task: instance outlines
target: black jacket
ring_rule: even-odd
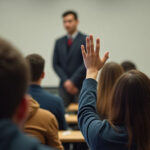
[[[83,61],[81,50],[81,45],[84,44],[85,46],[86,37],[87,36],[79,32],[78,34],[73,41],[73,43],[69,50],[68,51],[67,44],[67,36],[65,36],[57,40],[56,41],[54,51],[53,62],[53,66],[55,71],[60,78],[61,79],[60,86],[62,85],[65,80],[69,79],[80,89],[82,85],[82,83],[85,77],[86,71]]]

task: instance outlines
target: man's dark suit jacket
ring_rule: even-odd
[[[81,45],[86,43],[86,35],[85,35],[80,32],[79,32],[73,41],[73,42],[70,48],[68,50],[67,45],[67,40],[68,40],[67,36],[62,37],[56,41],[54,51],[53,62],[53,66],[55,71],[60,78],[61,79],[60,86],[62,86],[65,80],[69,79],[80,89],[82,85],[82,83],[85,77],[86,71],[83,61],[81,50]]]

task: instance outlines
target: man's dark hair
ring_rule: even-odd
[[[28,55],[26,58],[26,59],[28,62],[30,67],[31,73],[31,81],[34,81],[32,82],[37,81],[40,79],[42,72],[43,74],[45,63],[45,61],[42,56],[41,56],[37,54],[30,54],[32,55]]]
[[[17,49],[4,39],[0,38],[0,119],[5,119],[7,118],[11,119],[17,108],[22,99],[23,99],[27,89],[29,81],[29,67],[26,61],[23,56],[19,53]]]
[[[78,20],[78,14],[74,11],[70,10],[65,12],[64,12],[62,16],[63,18],[66,17],[66,16],[71,14],[72,15],[73,15],[75,20]]]
[[[137,68],[135,64],[133,62],[129,61],[125,61],[121,63],[121,65],[123,68],[125,72],[130,70],[134,70],[132,69],[136,70]]]

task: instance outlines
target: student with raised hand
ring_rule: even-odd
[[[110,98],[111,93],[114,85],[117,80],[123,73],[124,72],[122,66],[120,64],[113,62],[108,62],[110,63],[106,63],[102,69],[98,80],[97,98],[97,111],[99,115],[100,118],[103,119],[107,119],[108,117],[109,112]]]
[[[99,55],[99,51],[100,47],[99,39],[97,39],[96,46],[96,51],[94,51],[93,41],[93,36],[87,37],[87,43],[86,54],[84,46],[82,46],[82,52],[84,60],[85,65],[87,69],[86,81],[85,79],[80,95],[78,115],[79,125],[80,128],[90,149],[93,150],[139,150],[150,150],[150,89],[150,81],[148,77],[144,74],[138,71],[133,70],[125,73],[118,79],[112,91],[110,106],[110,114],[107,120],[100,120],[100,119],[96,112],[97,87],[97,83],[96,80],[98,72],[103,66],[106,61],[108,57],[108,53],[105,53],[104,57],[101,59]]]
[[[26,95],[26,91],[28,86],[29,80],[29,67],[26,62],[26,61],[22,55],[18,52],[15,47],[5,40],[0,38],[0,150],[51,150],[51,148],[46,147],[42,145],[36,140],[32,138],[25,135],[21,130],[26,119],[28,111],[28,99]]]
[[[30,67],[31,73],[31,79],[29,88],[28,93],[29,94],[40,104],[40,108],[48,110],[54,114],[58,122],[59,128],[59,130],[66,130],[67,128],[67,124],[65,118],[65,110],[63,100],[59,97],[49,93],[42,88],[41,85],[43,78],[44,80],[45,74],[44,69],[45,65],[45,61],[43,57],[37,54],[31,54],[27,56],[26,59],[28,62]]]

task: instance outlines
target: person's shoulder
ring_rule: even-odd
[[[58,96],[55,95],[48,92],[43,89],[43,96],[44,94],[47,98],[48,99],[53,100],[58,103],[61,103],[62,99]]]
[[[51,107],[58,108],[60,108],[57,110],[61,110],[64,106],[62,98],[56,95],[52,94],[48,92],[43,89],[42,95],[43,95],[45,102],[46,100],[48,104],[51,104]]]
[[[106,139],[111,139],[109,140],[114,139],[118,138],[122,143],[127,137],[127,132],[125,127],[123,126],[116,126],[112,125],[107,121],[109,120],[103,120],[102,123],[102,125],[100,129],[102,131],[98,132],[101,133],[100,136],[101,138],[105,140]]]
[[[59,108],[60,110],[63,106],[63,102],[62,98],[56,95],[50,94],[51,95],[51,99],[53,99],[57,105],[57,106],[61,107]]]
[[[43,122],[48,121],[46,120],[50,119],[48,120],[53,120],[55,117],[53,113],[47,110],[40,108],[39,108],[37,113],[39,114],[37,115],[41,117]],[[44,121],[44,120],[45,120],[45,121]]]
[[[51,148],[47,146],[45,146],[41,144],[40,145],[36,150],[57,150],[55,149]]]
[[[43,145],[38,141],[36,139],[34,140],[32,137],[31,138],[30,137],[27,138],[29,139],[28,141],[29,142],[29,140],[30,140],[30,144],[31,144],[30,148],[29,149],[27,148],[24,149],[27,150],[28,149],[28,150],[55,150],[53,148],[49,147],[49,146]],[[28,143],[26,143],[24,145]],[[24,147],[26,147],[25,145]],[[32,140],[31,139],[32,138]],[[29,138],[30,138],[30,139]]]
[[[57,102],[61,102],[62,100],[59,96],[49,93],[49,94],[51,97],[52,98],[56,100]]]
[[[14,150],[16,149],[29,150],[52,150],[50,147],[42,146],[38,140],[24,134],[24,133],[20,133],[22,134],[19,134],[18,138],[14,142],[11,148]]]
[[[56,43],[58,43],[62,41],[66,38],[66,35],[64,35],[56,39]]]
[[[58,123],[56,118],[54,114],[51,112],[47,110],[43,109],[39,109],[39,110],[42,114],[41,118],[42,116],[42,119],[44,126],[50,126],[48,127],[52,126],[55,126],[55,124],[58,128]]]
[[[79,32],[78,35],[79,41],[80,39],[81,44],[85,44],[87,35],[81,32]]]
[[[87,35],[86,34],[79,31],[79,33],[77,33],[81,36],[79,37],[86,38]]]

